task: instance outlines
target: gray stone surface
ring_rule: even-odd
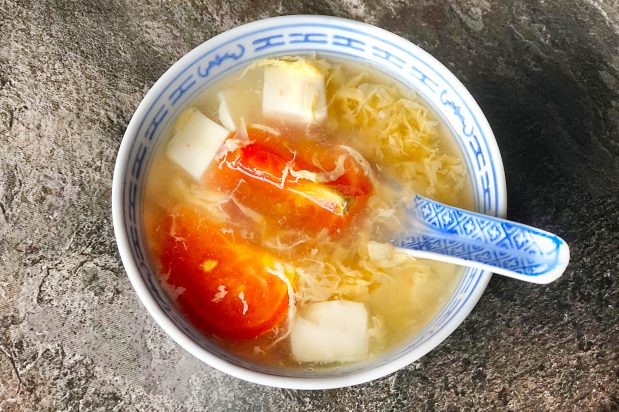
[[[411,2],[396,0],[195,1],[111,0],[95,2],[0,0],[0,411],[81,410],[351,410],[619,410],[619,10],[617,0],[456,0]],[[496,277],[471,315],[441,346],[416,363],[384,379],[353,388],[316,392],[271,389],[239,381],[205,366],[179,348],[151,320],[133,292],[118,257],[111,224],[110,200],[113,162],[125,128],[140,99],[166,68],[196,45],[238,24],[268,16],[297,13],[332,14],[367,21],[398,33],[425,48],[455,72],[480,103],[495,131],[507,170],[510,218],[549,229],[564,237],[572,246],[572,263],[563,278],[550,286],[534,286]]]

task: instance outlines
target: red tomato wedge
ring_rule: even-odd
[[[285,319],[289,302],[287,284],[277,276],[267,272],[266,268],[273,268],[277,261],[273,256],[257,247],[243,241],[232,233],[224,233],[201,215],[200,209],[189,206],[174,209],[166,221],[166,237],[164,241],[160,258],[163,273],[169,273],[166,282],[181,292],[176,301],[187,317],[205,333],[231,339],[247,339],[254,338],[273,329]]]
[[[220,168],[214,171],[215,184],[223,191],[232,192],[240,202],[277,222],[281,228],[288,226],[302,229],[315,233],[326,227],[330,233],[338,232],[348,224],[355,214],[364,207],[372,190],[372,185],[362,166],[348,153],[342,149],[319,149],[315,147],[307,154],[274,147],[275,138],[264,131],[250,128],[248,132],[251,143],[229,152],[219,163]],[[330,180],[324,177],[330,174],[325,172],[335,170],[339,166],[340,173],[336,173]],[[321,169],[306,158],[319,162]]]

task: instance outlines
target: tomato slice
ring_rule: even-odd
[[[272,142],[273,138],[264,131],[249,128],[249,137],[253,142],[226,154],[213,174],[213,179],[220,190],[232,192],[240,202],[277,222],[280,227],[290,226],[316,233],[326,227],[331,233],[339,232],[365,205],[372,190],[372,185],[363,168],[350,154],[341,149],[329,149],[313,147],[309,156],[313,160],[318,160],[321,168],[305,159],[309,154],[295,153],[274,147]],[[343,174],[336,176],[330,181],[322,181],[325,170],[334,170],[339,165],[343,170]]]
[[[164,241],[160,258],[163,274],[168,273],[166,282],[180,293],[176,302],[191,321],[205,333],[231,339],[247,339],[254,338],[271,330],[284,320],[288,307],[288,286],[279,277],[268,272],[266,268],[274,268],[277,261],[272,255],[244,241],[233,233],[225,233],[202,216],[199,209],[189,206],[175,208],[166,221],[167,235]]]

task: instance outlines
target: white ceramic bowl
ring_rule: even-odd
[[[151,315],[168,334],[186,350],[207,364],[231,375],[251,382],[278,387],[302,389],[323,389],[354,385],[385,376],[413,362],[441,343],[465,318],[481,296],[491,276],[489,272],[466,268],[452,295],[431,321],[407,343],[391,352],[367,362],[320,372],[267,367],[244,360],[219,347],[194,329],[175,308],[160,287],[147,254],[142,227],[142,197],[148,168],[156,148],[175,117],[187,102],[219,78],[257,59],[273,56],[315,53],[327,56],[369,63],[414,90],[427,102],[449,127],[466,162],[474,194],[476,211],[503,218],[506,210],[506,189],[502,161],[492,132],[482,112],[470,94],[451,72],[429,54],[401,37],[371,25],[339,18],[319,16],[285,16],[257,21],[232,29],[201,44],[173,65],[155,84],[142,101],[130,122],[119,150],[113,181],[113,223],[120,254],[130,280],[139,297]]]

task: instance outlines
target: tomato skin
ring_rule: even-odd
[[[282,280],[266,271],[264,267],[273,266],[276,260],[269,254],[231,234],[226,234],[202,216],[200,210],[189,206],[175,209],[166,220],[167,235],[164,240],[160,259],[163,274],[167,273],[167,283],[181,292],[176,301],[185,315],[204,333],[230,339],[251,339],[270,331],[284,320],[288,311],[288,287]]]
[[[325,228],[332,234],[341,231],[365,205],[373,189],[366,172],[357,161],[344,150],[313,147],[309,158],[319,160],[322,168],[317,167],[302,155],[308,156],[307,151],[294,153],[287,149],[275,146],[273,136],[262,130],[249,129],[249,137],[253,142],[226,154],[213,174],[212,181],[206,182],[207,186],[214,185],[224,192],[232,192],[240,202],[277,222],[280,228],[292,227],[316,233]],[[316,173],[334,169],[340,156],[344,156],[344,174],[331,182],[315,183],[302,178],[295,178],[289,175],[290,168]],[[339,209],[332,207],[332,203],[318,201],[303,195],[306,185],[319,186],[325,190],[336,194],[336,199],[343,199],[339,204],[346,206]]]

